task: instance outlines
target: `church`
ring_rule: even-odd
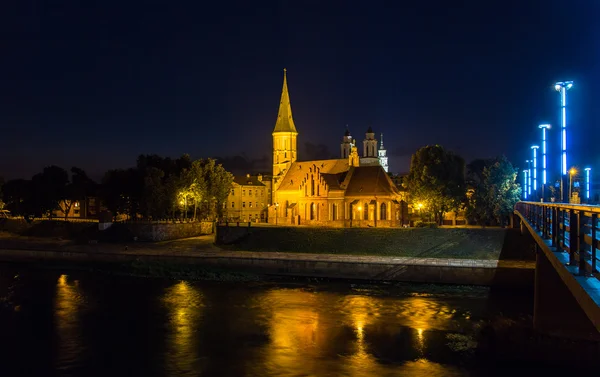
[[[363,144],[362,156],[360,157],[356,143],[347,129],[342,139],[340,159],[303,161],[298,157],[297,147],[298,131],[293,119],[285,69],[283,85],[277,120],[272,134],[273,140],[273,163],[272,204],[268,212],[269,223],[281,225],[304,225],[338,227],[392,227],[401,226],[408,221],[404,193],[400,192],[387,174],[387,156],[382,142],[378,149],[378,142],[371,127],[367,130]]]

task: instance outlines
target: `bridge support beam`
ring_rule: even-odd
[[[544,253],[536,246],[536,260],[534,306],[534,330],[544,334],[561,337],[582,340],[600,341],[600,334],[585,313]]]

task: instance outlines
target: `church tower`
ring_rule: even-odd
[[[373,132],[372,127],[369,127],[365,135],[365,138],[363,142],[363,155],[360,159],[361,166],[372,166],[379,165],[379,161],[377,153],[377,141],[375,138],[375,133]]]
[[[365,139],[363,142],[363,157],[376,157],[377,145],[377,141],[374,136],[375,135],[373,131],[371,126],[370,125],[365,135]]]
[[[352,137],[349,131],[347,126],[346,125],[346,130],[344,135],[342,139],[341,148],[341,158],[344,159],[349,158],[351,152],[351,148],[353,143]]]
[[[381,134],[381,142],[380,147],[378,151],[378,156],[380,165],[382,166],[386,173],[387,171],[388,173],[388,159],[386,149],[384,149],[383,138],[383,134]]]
[[[293,162],[297,161],[297,137],[298,133],[293,120],[286,76],[286,69],[284,69],[284,76],[283,85],[280,103],[277,120],[272,134],[273,138],[273,180],[275,185],[283,177]]]

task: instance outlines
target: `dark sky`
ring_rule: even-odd
[[[518,166],[529,154],[529,145],[540,137],[539,122],[555,124],[550,150],[558,153],[558,94],[553,89],[554,81],[573,79],[576,86],[568,93],[572,106],[569,142],[574,164],[600,166],[600,156],[594,142],[600,135],[600,2],[595,0],[461,1],[239,1],[74,1],[9,0],[0,4],[0,174],[6,178],[29,177],[46,165],[80,166],[97,178],[108,168],[133,166],[137,154],[148,153],[177,156],[188,152],[192,157],[231,156],[243,153],[250,158],[271,157],[271,134],[276,118],[282,80],[282,68],[287,67],[292,107],[299,134],[300,160],[304,143],[323,144],[336,156],[346,123],[359,142],[369,125],[384,135],[392,172],[407,172],[411,153],[423,145],[438,143],[470,159],[505,154]]]

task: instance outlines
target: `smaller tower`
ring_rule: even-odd
[[[360,166],[360,159],[358,153],[358,149],[357,149],[355,141],[353,140],[351,144],[351,150],[348,158],[349,160],[349,166],[353,166],[356,167]]]
[[[342,139],[341,148],[341,158],[343,159],[348,158],[351,152],[352,142],[352,137],[348,129],[348,127],[346,124],[346,130]]]
[[[383,135],[381,132],[381,143],[378,152],[378,156],[380,165],[382,166],[386,173],[387,171],[388,173],[388,159],[386,149],[384,148],[383,139]]]
[[[375,135],[373,131],[371,126],[370,125],[365,135],[365,139],[363,142],[363,157],[376,157],[377,152],[377,141],[374,136]]]
[[[375,138],[375,134],[370,126],[365,134],[365,138],[363,142],[363,157],[360,158],[360,166],[374,166],[379,165],[379,162],[377,148],[377,142],[378,142]]]

